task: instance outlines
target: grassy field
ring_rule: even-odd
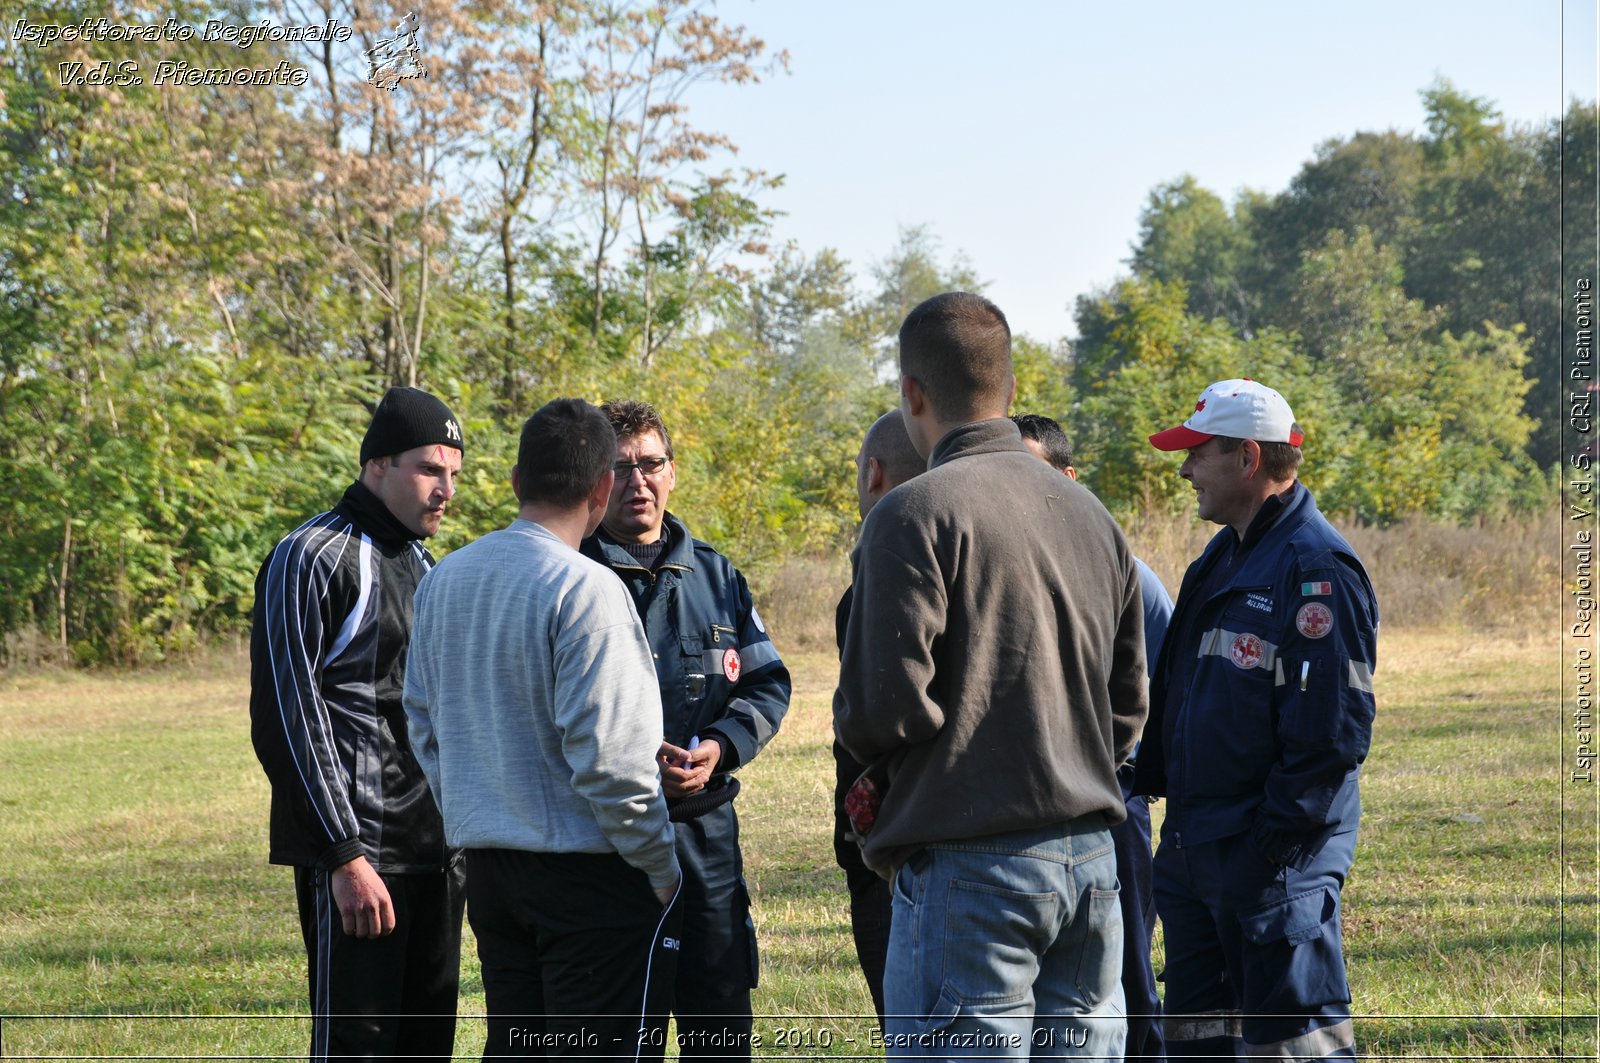
[[[303,960],[289,871],[265,864],[267,788],[249,748],[244,661],[232,656],[201,666],[119,677],[49,673],[0,680],[0,1053],[9,1058],[298,1056],[306,1043]],[[1378,676],[1379,718],[1365,785],[1361,848],[1345,897],[1346,938],[1361,1049],[1372,1058],[1595,1058],[1596,1002],[1595,794],[1563,787],[1556,638],[1386,631]],[[833,866],[829,837],[829,701],[836,667],[830,654],[791,655],[797,698],[781,735],[745,774],[740,806],[764,960],[757,1031],[763,1056],[872,1055],[870,1004],[855,965],[841,875]],[[481,1015],[482,991],[468,932],[461,1012]],[[458,1052],[469,1059],[481,1052],[482,1022],[468,1017],[459,1025]]]

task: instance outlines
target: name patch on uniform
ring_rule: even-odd
[[[1246,605],[1251,608],[1261,611],[1269,613],[1273,612],[1273,604],[1270,598],[1264,595],[1252,592],[1247,594],[1246,599]]]
[[[1230,649],[1230,658],[1237,667],[1248,670],[1258,667],[1264,658],[1264,651],[1260,638],[1253,634],[1246,633],[1235,636]]]
[[[1304,636],[1311,639],[1319,639],[1327,635],[1333,626],[1333,616],[1331,610],[1325,605],[1319,602],[1311,602],[1303,605],[1296,614],[1296,628]]]
[[[722,666],[724,674],[729,682],[737,683],[741,670],[741,660],[737,648],[728,648],[722,656]]]
[[[1307,582],[1302,584],[1301,592],[1303,596],[1324,596],[1331,595],[1332,591],[1332,584],[1329,582]]]

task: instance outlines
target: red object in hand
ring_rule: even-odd
[[[854,832],[859,836],[866,836],[875,823],[882,800],[882,794],[876,782],[867,774],[863,774],[847,791],[844,802],[845,811]]]

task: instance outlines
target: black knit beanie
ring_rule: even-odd
[[[385,395],[379,404],[361,444],[359,460],[362,465],[374,458],[395,455],[414,448],[431,444],[441,444],[464,451],[464,442],[460,424],[451,411],[437,398],[421,390],[408,387],[393,387]]]

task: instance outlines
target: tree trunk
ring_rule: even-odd
[[[72,544],[72,519],[69,511],[64,524],[63,540],[58,585],[58,638],[63,664],[69,659],[68,626],[67,620],[68,584],[70,573],[70,559]]]

